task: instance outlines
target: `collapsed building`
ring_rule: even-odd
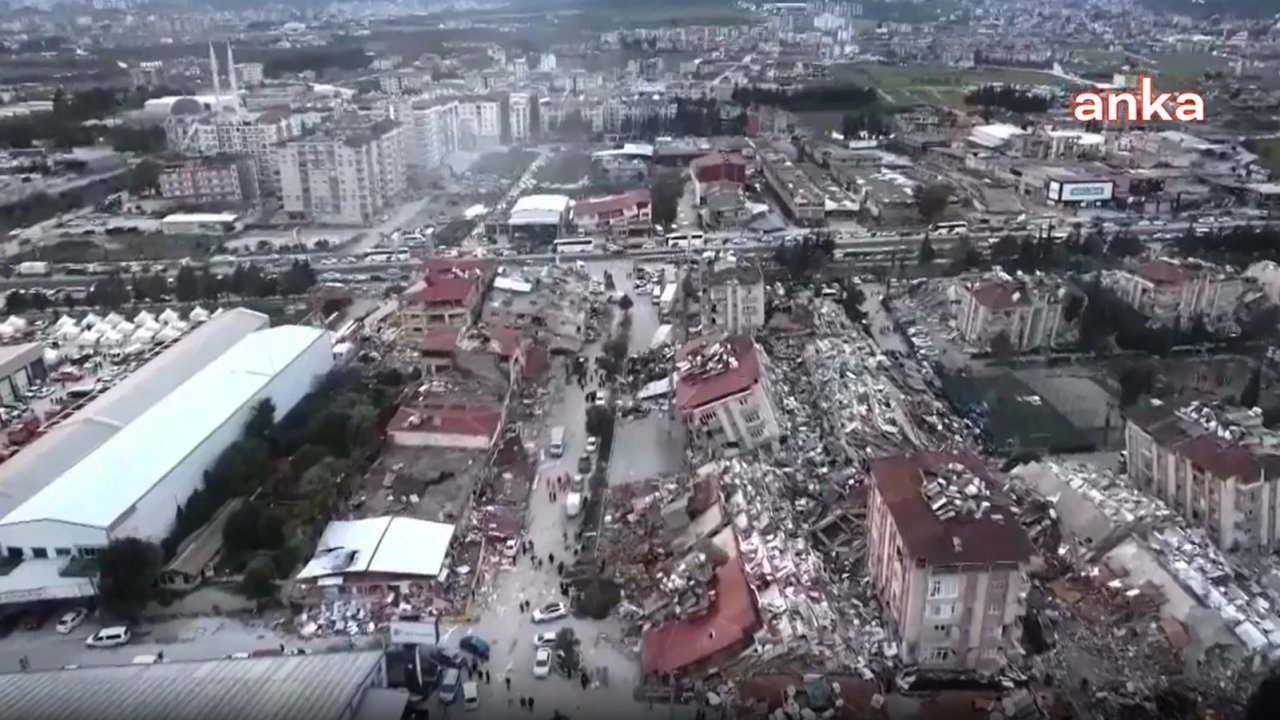
[[[729,452],[760,447],[773,442],[780,436],[781,430],[771,391],[767,355],[749,336],[735,335],[722,339],[699,338],[683,347],[677,357],[674,379],[676,405],[692,438],[710,447]]]

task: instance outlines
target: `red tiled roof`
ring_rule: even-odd
[[[389,431],[432,433],[493,438],[501,425],[501,408],[490,404],[451,403],[400,407],[388,426]]]
[[[679,408],[686,411],[694,410],[713,402],[745,392],[758,382],[760,375],[760,365],[755,346],[751,339],[745,336],[733,336],[725,339],[733,348],[736,365],[716,374],[698,377],[678,376],[676,380],[676,401]],[[686,357],[708,344],[704,341],[695,341],[682,349],[681,357]]]
[[[747,161],[742,157],[738,155],[724,152],[713,152],[697,158],[692,161],[693,167],[699,167],[726,164],[746,165]]]
[[[1218,479],[1239,478],[1251,480],[1261,477],[1263,469],[1262,461],[1252,449],[1239,444],[1220,444],[1214,435],[1207,433],[1178,443],[1175,447],[1177,452]]]
[[[496,270],[497,262],[493,258],[477,257],[454,258],[438,257],[430,257],[424,262],[423,270],[428,276],[439,274],[469,274],[474,272],[483,273],[488,273]]]
[[[1030,560],[1035,551],[1024,529],[1008,507],[993,507],[980,518],[959,515],[943,521],[936,515],[921,490],[925,471],[941,468],[953,462],[958,462],[986,481],[989,487],[994,484],[987,469],[977,457],[968,453],[931,452],[893,456],[879,459],[870,464],[876,490],[886,505],[904,545],[911,556],[921,558],[934,565],[1012,563]]]
[[[715,571],[714,587],[716,596],[707,613],[646,630],[642,636],[642,654],[645,674],[661,674],[679,670],[694,665],[743,640],[755,631],[759,623],[752,591],[748,583],[741,558],[735,557]]]
[[[998,311],[1009,309],[1018,305],[1026,300],[1026,292],[1016,286],[999,282],[988,282],[974,287],[971,291],[975,302],[989,309]]]
[[[1137,276],[1157,285],[1178,285],[1194,278],[1197,274],[1195,270],[1186,266],[1163,259],[1157,259],[1139,265],[1134,271]]]
[[[421,342],[419,347],[423,352],[442,353],[449,353],[456,349],[459,332],[459,328],[454,326],[438,326],[430,329]]]
[[[573,212],[575,217],[584,217],[625,210],[637,206],[646,206],[651,202],[650,191],[641,189],[618,194],[585,198],[576,202]]]
[[[404,301],[431,304],[441,304],[445,303],[462,304],[471,296],[476,284],[476,278],[470,277],[441,275],[437,276],[428,275],[426,278],[407,289],[401,296]]]

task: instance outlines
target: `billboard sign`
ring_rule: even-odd
[[[400,644],[435,645],[437,636],[434,622],[418,622],[394,620],[390,624],[390,642]]]
[[[1113,196],[1113,183],[1109,181],[1102,182],[1050,183],[1050,197],[1060,202],[1094,202],[1110,200]]]

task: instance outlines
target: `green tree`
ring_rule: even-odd
[[[921,265],[927,265],[933,263],[937,256],[937,252],[934,247],[928,234],[926,233],[920,245],[918,256],[918,263]]]
[[[149,159],[144,159],[131,169],[129,177],[129,189],[131,194],[142,196],[159,192],[159,182],[162,169],[161,164]]]
[[[301,477],[301,488],[305,495],[310,517],[329,517],[339,496],[342,468],[335,459],[326,459],[306,471]]]
[[[581,668],[580,643],[573,628],[564,627],[557,631],[553,648],[558,668],[561,673],[566,676],[573,676]]]
[[[331,456],[330,452],[324,448],[317,445],[307,444],[298,449],[294,454],[290,461],[291,467],[294,473],[300,475],[327,458]]]
[[[628,352],[627,339],[621,335],[605,342],[602,348],[602,368],[608,374],[616,376],[621,373],[624,367]]]
[[[1009,334],[1007,330],[1002,330],[991,339],[990,345],[990,349],[993,354],[998,357],[1008,357],[1015,354],[1016,350]]]
[[[245,426],[243,436],[248,439],[266,441],[270,439],[276,423],[276,408],[273,401],[269,398],[263,398],[253,407],[251,415]]]
[[[1255,367],[1252,372],[1247,383],[1240,396],[1240,405],[1246,408],[1258,407],[1261,393],[1261,367]]]
[[[350,412],[347,427],[347,442],[353,453],[367,450],[372,443],[377,439],[379,434],[378,421],[378,413],[372,405],[362,403],[352,408]]]
[[[683,194],[685,181],[682,172],[671,170],[663,170],[656,173],[653,177],[651,189],[652,216],[655,223],[668,231],[673,226],[678,216],[679,204]]]
[[[928,223],[933,223],[944,216],[952,195],[952,188],[942,182],[916,186],[914,193],[918,211],[921,217]]]
[[[199,280],[195,271],[191,266],[183,266],[177,272],[174,283],[174,298],[181,302],[191,302],[200,298]]]
[[[99,554],[99,596],[104,610],[113,616],[133,622],[138,620],[152,598],[155,583],[161,568],[162,552],[154,543],[135,537],[126,537],[111,541]]]
[[[270,557],[265,555],[260,555],[252,560],[247,566],[242,576],[240,588],[245,597],[254,600],[260,604],[264,601],[275,596],[277,589],[275,581],[275,567]]]

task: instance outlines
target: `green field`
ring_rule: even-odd
[[[986,68],[969,70],[935,65],[897,66],[868,63],[834,65],[831,69],[832,78],[876,88],[888,103],[902,105],[920,103],[953,106],[962,105],[965,94],[974,87],[994,83],[1016,84],[1033,86],[1040,85],[1066,87],[1070,82],[1050,74],[1026,70]]]

